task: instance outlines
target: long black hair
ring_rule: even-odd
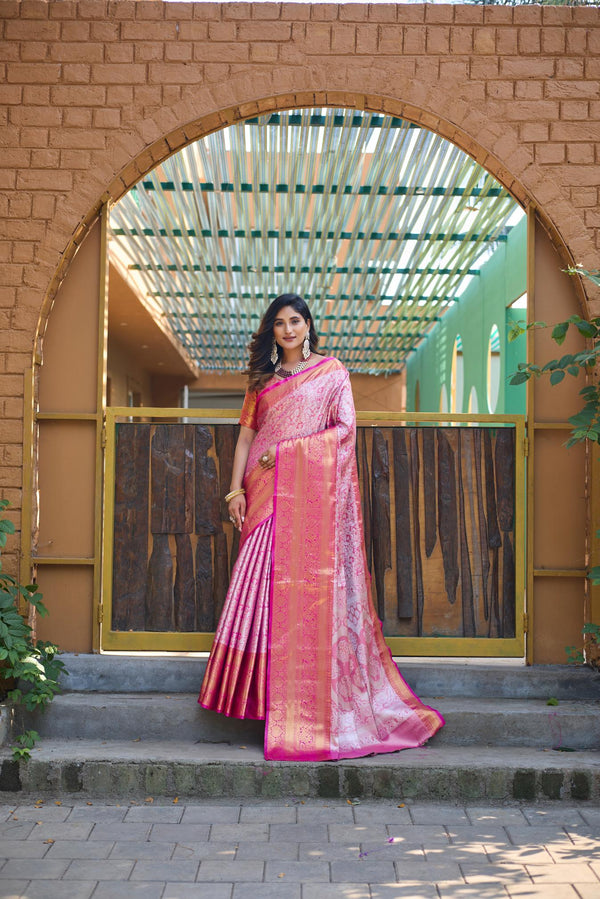
[[[285,307],[291,307],[304,318],[306,322],[310,321],[309,343],[312,352],[316,352],[319,338],[314,327],[314,321],[306,301],[299,294],[287,293],[278,296],[270,305],[264,314],[258,329],[252,336],[252,340],[249,346],[249,361],[246,373],[248,377],[248,386],[250,390],[260,390],[272,376],[275,366],[271,360],[271,356],[274,333],[273,329],[275,320],[280,310]],[[281,356],[281,349],[278,345],[278,355]]]

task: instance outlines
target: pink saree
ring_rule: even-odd
[[[240,422],[258,431],[250,450],[245,477],[247,509],[237,560],[199,698],[202,706],[236,717],[265,718],[265,758],[276,760],[333,760],[416,747],[427,741],[444,723],[439,713],[420,702],[399,674],[386,645],[370,597],[370,578],[366,565],[355,453],[355,415],[348,373],[336,359],[326,358],[285,381],[270,382],[258,395],[254,409],[246,402]],[[261,453],[277,444],[276,469],[265,471],[257,464]]]

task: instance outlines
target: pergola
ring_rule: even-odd
[[[146,176],[111,210],[111,258],[127,270],[145,306],[173,335],[202,371],[241,371],[246,367],[248,342],[269,302],[281,292],[296,292],[307,298],[321,336],[320,349],[337,356],[351,371],[375,374],[395,373],[464,290],[522,214],[511,195],[486,170],[453,144],[428,130],[398,118],[345,109],[297,109],[250,119],[216,132],[184,148]]]

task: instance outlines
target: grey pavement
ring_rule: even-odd
[[[0,805],[0,899],[189,899],[417,899],[540,899],[600,899],[600,807],[590,804],[451,805],[416,802],[298,799],[191,802],[149,797],[145,800],[108,803],[49,799]]]

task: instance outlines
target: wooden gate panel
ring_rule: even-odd
[[[387,636],[510,638],[515,636],[515,441],[515,428],[441,427],[366,428],[359,437],[359,478],[364,498],[364,483],[372,484],[373,599]],[[391,544],[394,548],[389,566],[385,555],[388,499],[391,505]]]
[[[118,477],[115,483],[113,584],[112,625],[115,630],[143,630],[145,623],[145,603],[148,557],[148,537],[149,523],[148,500],[150,445],[150,424],[120,424],[117,431],[115,452]]]
[[[420,637],[513,638],[515,634],[515,432],[513,427],[393,426],[358,428],[357,455],[367,557],[372,575],[373,601],[387,636]],[[120,425],[116,452],[113,629],[162,632],[209,633],[215,629],[224,602],[240,538],[229,521],[223,497],[229,489],[237,431],[233,425],[140,424]]]

